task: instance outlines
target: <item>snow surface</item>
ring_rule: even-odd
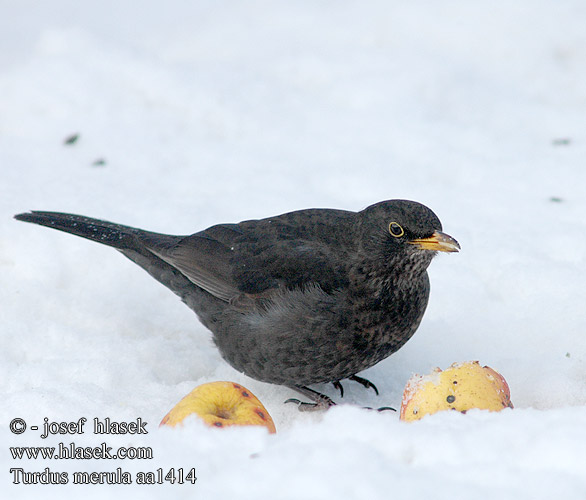
[[[586,4],[581,0],[465,1],[183,1],[100,1],[2,2],[0,21],[0,307],[2,344],[0,363],[3,498],[182,498],[517,499],[586,499],[586,67]],[[431,265],[432,296],[419,332],[401,351],[362,374],[378,386],[381,396],[345,381],[345,404],[324,413],[303,414],[282,401],[295,395],[291,390],[250,380],[223,362],[202,325],[174,295],[109,247],[12,220],[14,214],[36,208],[79,213],[167,233],[188,234],[217,223],[264,217],[306,207],[332,207],[356,210],[389,197],[415,199],[431,207],[462,246],[461,254],[439,256]],[[402,390],[410,375],[473,359],[502,372],[509,384],[515,409],[498,413],[438,414],[414,423],[399,422],[397,413],[366,411],[360,406],[400,406]],[[161,417],[196,385],[213,380],[235,380],[252,390],[272,414],[279,432],[269,437],[262,429],[210,430],[195,420],[183,430],[157,429]],[[12,485],[11,466],[31,471],[142,471],[194,467],[198,481],[192,485]],[[149,422],[147,436],[56,436],[43,440],[33,431],[12,435],[7,426],[15,416],[40,426],[44,419],[75,422],[81,417],[132,421],[139,417]],[[154,460],[82,461],[12,460],[7,446],[39,446],[61,442],[90,446],[151,446]],[[315,387],[339,399],[333,386]],[[73,145],[63,144],[73,133],[80,137]]]

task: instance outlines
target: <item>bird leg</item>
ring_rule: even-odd
[[[294,403],[298,404],[298,411],[307,411],[324,410],[337,404],[327,396],[322,394],[307,387],[299,385],[288,386],[315,402],[311,403],[303,402],[295,398],[291,398],[285,401],[285,403]]]
[[[348,378],[349,380],[360,383],[362,385],[366,388],[372,388],[375,392],[378,397],[379,393],[379,392],[377,388],[373,383],[366,379],[358,376],[357,375],[353,375]]]

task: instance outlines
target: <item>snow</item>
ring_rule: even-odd
[[[23,0],[3,4],[0,29],[0,244],[2,350],[0,361],[3,498],[109,497],[150,498],[389,498],[586,499],[586,196],[586,84],[586,4],[578,0],[463,1],[198,1],[88,2]],[[251,380],[223,362],[204,328],[175,296],[113,250],[79,238],[12,220],[14,214],[33,209],[79,213],[165,233],[189,234],[213,224],[263,217],[307,207],[359,208],[390,198],[416,199],[432,208],[463,248],[459,254],[438,256],[430,267],[432,290],[429,308],[417,334],[402,350],[362,374],[380,389],[379,397],[355,383],[344,381],[346,403],[324,413],[301,413],[283,401],[296,395],[288,389]],[[399,422],[397,413],[367,411],[361,406],[400,406],[402,391],[411,375],[474,359],[501,372],[510,386],[515,410],[438,414],[413,423]],[[194,420],[182,430],[157,429],[161,417],[196,385],[215,380],[233,380],[250,389],[265,405],[278,426],[276,436],[259,429],[209,429]],[[198,480],[192,485],[14,485],[9,470],[15,466],[28,471],[146,471],[194,468]],[[147,446],[153,448],[153,460],[14,460],[8,446],[57,446],[59,442],[88,446]],[[31,425],[107,417],[119,421],[147,420],[149,433],[141,436],[59,435],[42,439],[33,431],[12,435],[8,424],[18,416]],[[333,386],[315,388],[341,401]],[[78,133],[75,144],[63,142]]]

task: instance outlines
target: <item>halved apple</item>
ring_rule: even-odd
[[[197,414],[208,426],[223,427],[237,425],[246,426],[250,425],[265,426],[271,434],[276,432],[274,423],[268,412],[259,400],[249,390],[234,382],[219,381],[203,384],[197,387],[186,396],[173,408],[167,414],[161,421],[160,426],[166,425],[174,427],[182,422],[188,415]]]
[[[464,413],[468,410],[475,408],[493,411],[499,411],[505,408],[513,408],[510,398],[510,391],[507,383],[503,376],[488,366],[481,367],[478,361],[455,363],[444,371],[437,368],[430,374],[425,376],[415,375],[408,381],[404,391],[400,414],[402,420],[409,421],[421,419],[423,416],[445,410],[455,410]]]

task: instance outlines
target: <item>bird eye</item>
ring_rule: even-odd
[[[389,231],[391,235],[398,238],[404,235],[404,231],[402,227],[397,223],[392,221],[389,225]]]

